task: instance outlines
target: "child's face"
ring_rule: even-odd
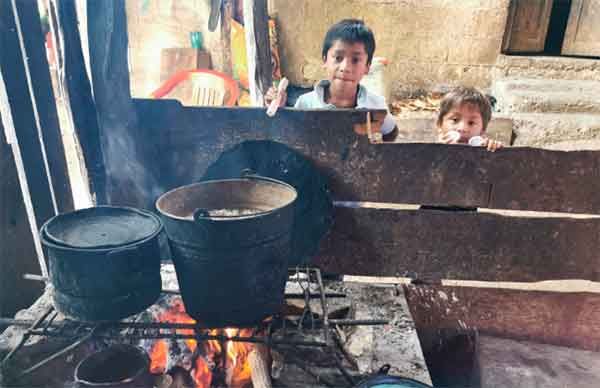
[[[332,83],[330,87],[338,93],[352,95],[356,93],[357,87],[363,76],[369,72],[368,57],[364,44],[356,42],[352,43],[336,40],[328,51],[324,63],[324,68],[326,69],[328,80]]]
[[[484,131],[483,126],[483,122],[481,113],[478,107],[472,104],[462,104],[453,107],[442,119],[441,127],[439,129],[443,135],[449,131],[457,131],[461,136],[458,142],[461,143],[467,143],[471,137],[482,135]]]

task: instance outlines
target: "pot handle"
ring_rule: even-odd
[[[277,184],[281,184],[283,182],[282,181],[272,178],[256,174],[256,172],[249,168],[246,168],[241,171],[240,177],[242,178],[253,179],[262,180],[268,182]]]

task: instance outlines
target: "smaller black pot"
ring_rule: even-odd
[[[376,374],[360,382],[355,388],[395,388],[433,388],[433,387],[418,381],[408,378],[396,376],[392,376],[387,374],[390,368],[390,364],[384,364]]]
[[[78,388],[92,387],[113,388],[153,388],[152,379],[149,370],[150,360],[146,352],[142,349],[133,345],[117,344],[109,347],[93,354],[82,360],[76,367],[74,377]]]

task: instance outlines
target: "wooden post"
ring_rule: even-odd
[[[100,130],[89,78],[86,69],[78,25],[78,20],[74,0],[47,0],[51,29],[56,45],[56,56],[59,68],[59,86],[66,97],[65,104],[72,120],[73,129],[77,136],[81,146],[88,177],[90,178],[89,185],[90,192],[98,204],[106,204],[106,175],[100,140]]]
[[[42,276],[48,276],[47,266],[41,248],[35,214],[35,207],[33,203],[21,153],[17,138],[6,89],[2,74],[0,72],[0,148],[0,173],[0,207],[13,216],[3,215],[0,219],[0,260],[10,260],[9,265],[1,265],[9,272],[10,268],[15,265],[13,261],[18,261],[22,267],[32,260],[28,255],[36,255]],[[15,187],[17,180],[22,194],[21,201]],[[13,234],[10,242],[2,235],[11,233],[11,230]],[[17,251],[21,256],[25,252],[29,252],[17,260]],[[26,267],[26,272],[33,272],[31,267]],[[21,245],[15,250],[15,243]],[[26,223],[29,227],[29,231],[27,231]]]
[[[18,144],[24,166],[24,171],[30,191],[36,227],[40,227],[45,221],[57,213],[57,207],[54,193],[50,181],[45,152],[41,138],[41,131],[34,99],[30,93],[31,79],[27,73],[26,57],[23,53],[23,36],[19,26],[15,21],[15,15],[12,1],[0,1],[0,44],[2,55],[0,55],[0,68],[3,75],[6,90],[8,111],[10,112],[15,129],[15,144]]]
[[[30,1],[15,1],[14,6],[15,18],[20,26],[19,32],[23,53],[27,59],[25,62],[28,85],[32,100],[33,114],[40,136],[43,141],[42,150],[47,161],[47,167],[57,209],[60,212],[72,211],[74,207],[72,192],[68,174],[62,138],[51,80],[44,42],[44,37],[41,27],[39,11],[36,2]]]
[[[272,84],[272,74],[271,53],[269,35],[267,0],[243,0],[244,18],[244,23],[246,39],[248,74],[250,93],[253,106],[264,106],[264,95]]]

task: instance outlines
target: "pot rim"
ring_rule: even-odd
[[[199,186],[224,182],[255,181],[259,181],[266,182],[273,185],[278,185],[284,187],[289,190],[294,194],[293,198],[287,203],[272,209],[247,215],[233,216],[200,216],[197,218],[204,220],[218,222],[229,221],[234,220],[253,219],[270,215],[274,212],[281,210],[293,205],[296,201],[298,197],[298,191],[291,185],[285,182],[271,178],[267,181],[257,177],[248,176],[248,177],[221,179],[208,180],[185,185],[176,187],[160,195],[155,202],[155,207],[160,214],[171,219],[192,223],[196,221],[187,217],[178,216],[165,210],[160,204],[167,197],[171,195],[175,192],[184,190]]]
[[[119,245],[103,245],[99,247],[88,248],[82,247],[77,247],[59,243],[47,233],[47,226],[58,218],[62,214],[58,214],[48,219],[39,229],[39,233],[42,244],[55,249],[62,249],[72,251],[81,251],[95,253],[108,252],[132,247],[146,242],[154,238],[164,230],[164,226],[159,216],[150,211],[126,206],[119,206],[101,205],[82,209],[78,209],[73,212],[76,212],[96,208],[123,209],[132,211],[138,213],[142,213],[154,219],[157,223],[158,227],[150,234],[148,236]]]
[[[149,370],[150,362],[150,358],[146,351],[139,346],[127,344],[114,344],[102,350],[100,350],[89,355],[80,361],[77,365],[74,371],[74,378],[75,382],[95,387],[102,387],[113,386],[117,384],[127,384],[134,381]],[[118,381],[108,382],[91,382],[85,379],[78,378],[78,373],[81,365],[95,355],[108,350],[113,347],[118,347],[127,348],[135,351],[137,355],[143,357],[143,366],[139,368],[134,375]]]

